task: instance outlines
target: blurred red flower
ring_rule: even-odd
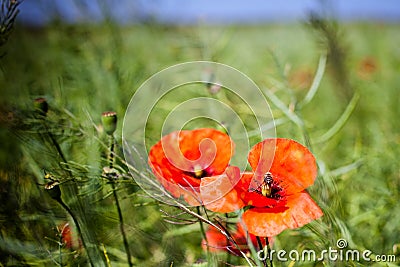
[[[232,156],[234,148],[234,144],[228,135],[214,129],[204,128],[193,130],[185,130],[173,132],[165,136],[149,150],[149,164],[157,178],[167,191],[169,191],[173,196],[178,198],[182,196],[191,205],[200,205],[199,187],[202,178],[211,176],[222,175],[226,169]]]
[[[206,237],[207,241],[203,239],[202,242],[202,246],[204,250],[208,250],[212,252],[222,252],[227,251],[237,256],[240,256],[240,251],[246,254],[251,250],[247,242],[249,237],[256,250],[259,250],[256,236],[251,234],[247,238],[246,232],[240,223],[237,223],[234,231],[230,231],[230,234],[236,244],[231,241],[227,239],[227,237],[214,227],[210,226],[206,232]],[[262,239],[261,242],[264,248],[265,244],[265,239]],[[273,243],[272,242],[272,238],[269,238],[269,244]]]
[[[370,56],[364,58],[359,62],[358,67],[357,73],[359,77],[365,80],[370,80],[373,76],[379,69],[379,67],[376,58]]]
[[[60,232],[62,243],[64,244],[66,248],[74,250],[82,247],[81,241],[72,230],[71,227],[68,222],[63,224],[58,227]]]
[[[231,212],[239,208],[248,207],[242,218],[249,232],[257,236],[269,237],[277,235],[287,228],[298,228],[322,216],[322,211],[305,190],[309,186],[313,184],[317,174],[317,168],[314,156],[307,148],[292,140],[280,138],[275,139],[271,138],[257,144],[252,148],[248,156],[248,160],[254,172],[246,172],[241,174],[237,167],[232,167],[227,174],[228,181],[234,189],[223,197],[205,206],[210,210],[218,212]],[[220,189],[220,185],[216,183],[214,177],[202,181],[202,188],[208,188],[201,194],[212,194]],[[240,202],[234,199],[239,198]]]

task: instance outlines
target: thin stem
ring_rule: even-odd
[[[46,118],[42,118],[42,122],[46,130],[47,135],[51,142],[51,143],[55,148],[57,152],[61,159],[61,163],[65,164],[63,168],[66,172],[70,179],[76,183],[73,174],[68,165],[68,163],[59,143],[54,136],[50,130],[45,119]],[[70,208],[60,199],[57,200],[62,206],[72,217],[80,236],[83,245],[86,250],[91,267],[94,266],[94,262],[92,258],[93,257],[97,259],[97,255],[94,255],[94,250],[88,247],[83,236],[81,228],[77,219]],[[76,184],[72,189],[72,192],[74,196],[78,195]],[[77,203],[79,211],[83,210],[82,205],[78,198]],[[83,219],[86,221],[86,218]],[[97,247],[96,250],[97,253]]]
[[[262,260],[264,267],[268,267],[267,260],[266,260],[264,248],[262,244],[261,239],[259,236],[256,236],[257,242],[259,247],[260,248],[258,249],[263,251],[262,255],[262,257],[263,255]]]
[[[60,266],[63,266],[62,261],[62,240],[63,242],[62,238],[63,240],[62,231],[61,233],[59,239],[59,260]],[[62,230],[63,232],[64,230],[65,225],[64,225]]]
[[[102,244],[104,256],[105,256],[107,264],[108,267],[111,267],[111,264],[107,253],[106,246],[105,248],[104,244]]]
[[[59,144],[55,139],[51,132],[48,131],[48,128],[47,131],[50,139],[52,143],[56,149],[58,153],[62,160],[66,165],[67,166],[67,163],[66,157],[64,155]],[[69,172],[69,168],[67,167],[67,168]]]
[[[115,199],[117,210],[119,218],[119,225],[121,234],[123,238],[123,241],[124,245],[127,255],[128,263],[130,267],[134,266],[133,265],[131,259],[131,255],[129,245],[125,232],[123,218],[121,209],[116,189],[114,183],[111,183],[113,192],[113,195]]]
[[[229,239],[239,251],[241,256],[246,260],[248,264],[252,267],[254,265],[250,262],[253,261],[248,257],[246,255],[240,248],[236,243],[235,240],[226,233],[221,227],[210,221],[210,220],[203,217],[199,214],[195,212],[192,211],[175,199],[171,197],[171,200],[173,200],[176,206],[183,211],[197,218],[201,221],[208,224],[209,225],[216,228],[218,231]],[[166,196],[170,196],[167,194],[166,192]]]
[[[109,156],[108,161],[109,159],[109,166],[111,170],[113,168],[114,160],[114,148],[115,144],[114,143],[114,139],[113,135],[111,135],[109,136],[110,140],[110,146],[109,150],[110,152],[108,158]]]
[[[119,218],[119,226],[121,234],[123,238],[123,241],[125,249],[127,255],[128,265],[131,267],[133,266],[131,259],[131,255],[128,241],[125,232],[123,219],[122,212],[119,201],[115,185],[114,179],[111,183],[113,194],[115,201]],[[109,166],[111,170],[113,168],[114,158],[114,138],[111,134],[110,139],[110,145],[109,162]]]
[[[59,143],[58,143],[56,139],[50,130],[44,117],[40,119],[42,119],[42,122],[45,128],[49,138],[53,146],[54,146],[62,161],[65,165],[68,173],[71,178],[73,177],[73,176],[68,166],[68,163],[64,154]]]
[[[294,122],[297,125],[302,125],[303,123],[303,121],[291,110],[273,93],[270,90],[266,89],[267,90],[263,90],[264,94],[270,99],[273,104],[287,116],[287,118]]]
[[[63,202],[61,198],[57,198],[59,199],[56,199],[59,204],[67,211],[72,218],[76,227],[79,236],[82,241],[84,247],[87,248],[86,243],[85,245],[85,240],[83,237],[82,231],[77,220],[77,219],[71,209]],[[90,256],[90,253],[87,253],[87,254],[89,261],[90,265],[94,267],[95,266]]]
[[[227,259],[226,259],[228,263],[230,262],[231,258],[231,254],[228,249],[226,253],[227,255]],[[229,218],[227,213],[225,213],[226,220],[225,227],[226,229],[228,225],[228,220]],[[226,243],[228,247],[229,245],[229,240],[226,236]]]
[[[309,90],[304,98],[300,104],[301,107],[303,107],[308,104],[312,100],[316,93],[319,87],[321,80],[322,80],[325,69],[327,58],[326,54],[324,54],[320,56],[318,67],[314,78],[311,86]]]
[[[202,220],[199,220],[200,229],[202,236],[204,239],[206,243],[207,249],[207,253],[209,250],[208,245],[208,241],[206,236],[204,226]],[[200,207],[198,206],[196,207],[197,211],[197,213],[200,217],[201,216]]]
[[[207,251],[206,250],[207,256],[207,261],[210,262],[211,260],[211,255],[210,253],[208,240],[206,235],[204,227],[203,222],[202,220],[198,220],[200,226],[200,230],[203,238],[205,242]],[[200,217],[201,215],[200,206],[198,206],[196,207],[197,213]]]
[[[315,140],[315,143],[323,143],[327,141],[333,137],[336,133],[340,131],[348,120],[355,109],[356,106],[360,97],[360,94],[356,91],[353,96],[346,108],[345,110],[339,118],[331,128],[325,133],[321,136]]]
[[[271,251],[268,237],[265,237],[265,241],[267,249],[268,256],[270,263],[270,267],[273,267],[273,260],[271,255]]]

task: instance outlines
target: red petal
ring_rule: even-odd
[[[306,191],[302,191],[298,197],[295,195],[287,198],[288,201],[287,206],[289,206],[288,215],[286,218],[285,222],[291,229],[298,228],[322,216],[324,214],[320,208]]]
[[[242,225],[242,223],[237,223],[237,231],[233,236],[236,242],[240,244],[246,244],[247,246],[247,235],[249,235],[250,239],[252,242],[254,247],[258,248],[258,243],[257,238],[255,235],[246,232]],[[268,237],[269,245],[271,245],[272,246],[274,241],[273,238],[274,237]],[[263,246],[263,248],[266,244],[265,239],[262,239],[261,242]]]
[[[269,237],[277,235],[287,228],[292,228],[290,229],[298,228],[322,216],[323,214],[321,210],[315,202],[311,198],[307,192],[303,191],[302,193],[288,197],[287,207],[289,208],[282,212],[280,212],[270,208],[270,212],[266,209],[251,208],[244,213],[242,218],[249,232],[257,236]]]
[[[207,243],[203,238],[202,242],[202,246],[204,250],[208,250],[212,252],[227,251],[228,245],[228,241],[225,235],[224,235],[218,230],[214,227],[210,226],[206,232]]]
[[[270,207],[285,206],[286,202],[285,198],[281,199],[283,200],[278,200],[271,198],[266,197],[257,192],[248,192],[246,193],[241,195],[242,198],[246,205],[263,208],[264,207]]]
[[[72,248],[73,246],[72,236],[71,229],[69,225],[69,223],[67,223],[60,227],[61,228],[61,232],[62,240],[65,244],[67,248]]]
[[[181,195],[189,206],[198,206],[202,205],[202,202],[200,193],[196,191],[192,191],[194,190],[190,188],[183,188],[185,189],[181,189]]]
[[[238,191],[234,189],[234,184],[230,181],[235,181],[239,179],[240,175],[240,171],[238,167],[230,166],[227,170],[225,174],[219,176],[207,177],[202,178],[201,181],[200,189],[202,201],[206,208],[212,211],[226,213],[235,211],[245,206],[245,205],[238,195]]]
[[[192,173],[195,169],[199,168],[204,170],[206,175],[215,175],[222,174],[228,165],[233,152],[233,143],[228,135],[213,129],[199,129],[191,131],[177,131],[165,136],[149,150],[149,164],[156,176],[163,186],[176,197],[181,194],[180,189],[172,188],[175,187],[167,183],[176,184],[186,188],[190,192],[197,191],[200,184],[200,179],[193,177]],[[189,200],[191,196],[186,194]]]
[[[248,160],[252,168],[255,173],[262,176],[269,171],[272,165],[276,151],[276,147],[275,146],[278,139],[266,139],[263,141],[256,144],[250,151],[248,156]]]
[[[181,131],[180,140],[181,138],[180,148],[184,156],[188,159],[192,161],[191,166],[195,166],[198,165],[206,169],[209,175],[217,175],[223,173],[228,165],[233,154],[234,144],[228,135],[214,129],[208,128],[203,128],[190,131]]]
[[[255,181],[250,185],[254,186],[259,185],[262,181],[263,177],[266,172],[271,172],[275,180],[281,181],[283,186],[288,194],[293,193],[300,192],[309,186],[313,184],[317,174],[317,167],[314,156],[312,154],[307,148],[293,140],[281,138],[275,139],[267,139],[255,145],[250,152],[248,158],[249,162],[255,173]]]
[[[197,192],[195,188],[191,187],[184,187],[173,182],[170,182],[162,178],[157,177],[161,184],[173,197],[178,198],[183,197],[187,204],[191,206],[198,206],[202,205],[201,198],[199,192]]]
[[[238,190],[245,192],[247,192],[250,188],[250,184],[252,180],[254,173],[252,172],[242,172],[239,180],[230,181],[233,183],[231,184],[236,184],[235,188]],[[235,177],[236,179],[236,176],[232,176]]]
[[[237,222],[236,226],[236,230],[229,231],[236,244],[236,245],[226,239],[228,238],[220,232],[220,231],[213,227],[209,227],[206,234],[208,245],[208,249],[213,252],[226,251],[232,252],[235,255],[240,255],[240,251],[246,253],[250,251],[248,244],[248,235],[244,230],[241,224]],[[257,239],[255,235],[249,234],[249,237],[254,247],[258,247]],[[202,241],[202,246],[205,251],[207,249],[207,245],[205,240]],[[269,243],[272,244],[273,240],[272,238],[269,238]],[[262,240],[262,245],[265,246],[265,240]],[[239,251],[238,246],[240,249]]]
[[[74,231],[74,228],[71,228],[71,227],[68,222],[64,224],[59,226],[60,233],[62,238],[62,242],[65,244],[66,248],[72,249],[74,250],[82,247],[82,245],[81,241]]]
[[[255,191],[259,189],[259,184],[253,187],[252,184],[254,180],[253,179],[254,173],[246,172],[242,174],[240,181],[237,184],[235,188],[240,195],[241,200],[242,199],[246,206],[265,207],[271,206],[276,207],[281,206],[285,206],[286,202],[285,198],[277,200],[275,199],[266,197]]]

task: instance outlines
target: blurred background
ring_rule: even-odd
[[[374,262],[373,266],[398,266],[400,257],[400,170],[398,160],[400,153],[400,45],[400,6],[396,0],[319,1],[315,0],[251,1],[107,0],[24,0],[2,0],[0,56],[0,266],[85,266],[89,264],[88,254],[97,266],[128,266],[126,239],[133,266],[216,266],[245,265],[247,261],[224,252],[211,255],[201,248],[202,233],[199,224],[178,225],[167,222],[172,216],[194,219],[144,194],[131,177],[123,160],[121,131],[123,118],[130,99],[139,86],[155,73],[174,64],[196,60],[211,60],[229,65],[248,75],[260,88],[270,103],[278,136],[294,139],[306,145],[313,151],[319,165],[319,176],[309,192],[325,212],[323,218],[300,229],[285,231],[274,239],[274,249],[313,249],[318,252],[336,245],[336,239],[345,238],[352,249],[373,251],[372,258],[380,254],[397,256],[397,262],[386,263]],[[150,116],[146,131],[149,146],[159,140],[160,126],[170,110],[192,97],[209,97],[222,101],[237,111],[250,133],[254,128],[254,119],[239,98],[221,89],[198,85],[182,93],[174,90],[159,102]],[[108,177],[110,141],[102,126],[101,113],[114,110],[118,115],[117,129],[114,133],[117,179],[113,180]],[[274,262],[274,266],[371,266],[371,261],[335,262],[325,258],[317,262]],[[60,183],[61,200],[48,193],[55,181]],[[195,121],[187,127],[218,127],[210,121]],[[46,111],[38,111],[38,103],[43,103],[43,98],[48,105]],[[261,140],[259,136],[250,134],[249,139],[252,145]],[[227,223],[235,222],[235,213],[226,216]],[[74,216],[82,227],[78,230]],[[79,240],[83,235],[86,245]],[[213,220],[218,215],[209,214]]]

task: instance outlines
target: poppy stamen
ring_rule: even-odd
[[[205,170],[204,171],[200,165],[195,165],[193,172],[194,177],[199,179],[205,176],[206,173]]]

